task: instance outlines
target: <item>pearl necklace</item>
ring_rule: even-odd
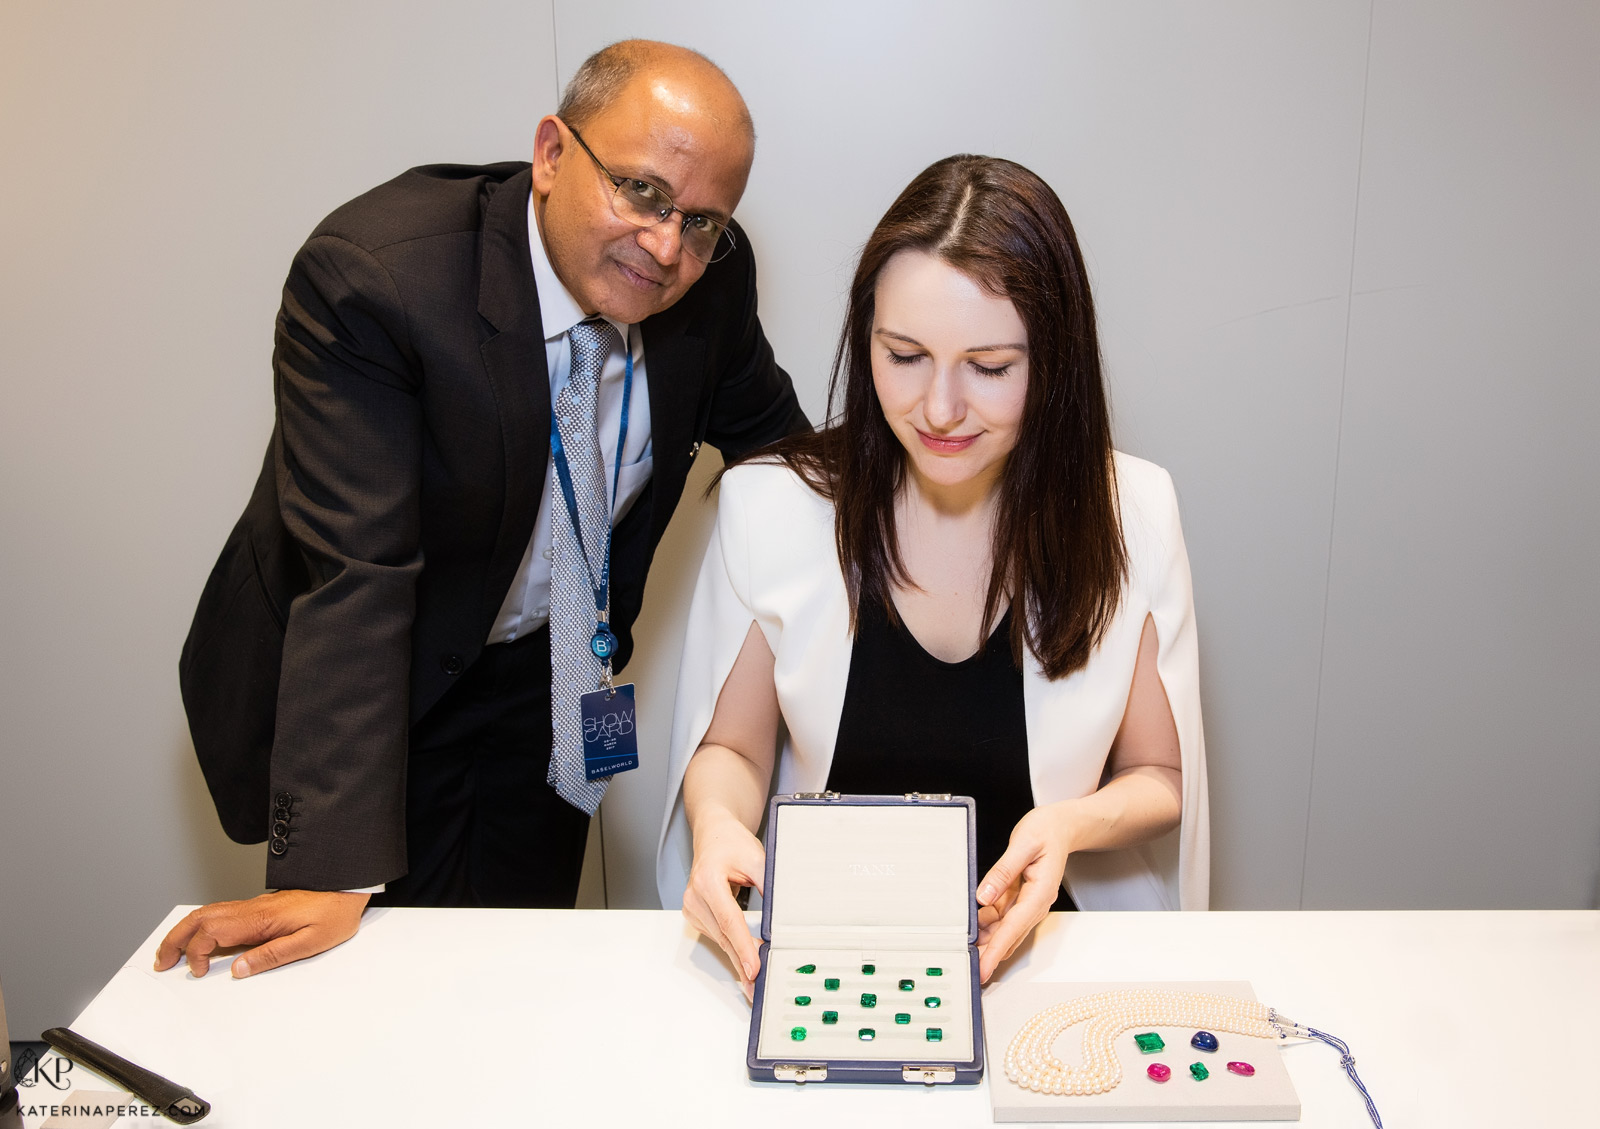
[[[1078,997],[1044,1010],[1027,1021],[1010,1043],[1005,1056],[1005,1075],[1014,1083],[1033,1092],[1061,1095],[1090,1095],[1108,1092],[1119,1084],[1123,1074],[1114,1046],[1117,1036],[1134,1027],[1192,1027],[1262,1038],[1310,1037],[1307,1030],[1282,1017],[1266,1005],[1237,998],[1180,991],[1132,989]],[[1082,1067],[1068,1066],[1051,1052],[1051,1046],[1065,1029],[1084,1020]]]

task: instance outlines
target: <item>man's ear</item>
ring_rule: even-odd
[[[541,119],[537,126],[532,161],[532,188],[537,195],[546,196],[550,193],[565,147],[563,132],[559,120],[552,114]]]

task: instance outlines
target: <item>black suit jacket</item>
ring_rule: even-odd
[[[416,168],[343,206],[326,219],[297,254],[286,282],[274,353],[277,420],[261,476],[207,583],[180,660],[180,680],[194,744],[224,828],[236,842],[269,841],[268,887],[344,890],[392,880],[407,872],[404,820],[408,731],[479,654],[530,538],[545,487],[550,415],[545,345],[528,246],[528,165]],[[649,566],[702,439],[731,457],[806,426],[787,375],[777,365],[757,319],[754,259],[737,228],[738,249],[706,271],[676,305],[642,323],[654,450],[652,481],[613,534],[613,623],[625,664]]]

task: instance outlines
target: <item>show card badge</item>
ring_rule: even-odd
[[[638,767],[637,732],[634,683],[615,686],[611,691],[602,689],[580,696],[581,723],[584,747],[586,778],[591,781]]]

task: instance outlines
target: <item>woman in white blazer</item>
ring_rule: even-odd
[[[727,952],[748,988],[760,965],[733,890],[762,884],[764,856],[757,832],[774,773],[779,792],[818,791],[853,781],[886,781],[881,791],[965,791],[979,798],[981,975],[986,981],[1066,890],[1082,909],[1206,909],[1209,862],[1206,791],[1191,583],[1172,484],[1163,469],[1112,450],[1088,280],[1067,212],[1040,178],[1009,161],[961,155],[930,166],[901,195],[867,241],[855,276],[829,394],[838,414],[817,434],[795,437],[723,473],[716,528],[697,581],[680,672],[658,872],[659,893]],[[982,858],[986,810],[993,854]],[[787,735],[774,767],[780,720]]]

